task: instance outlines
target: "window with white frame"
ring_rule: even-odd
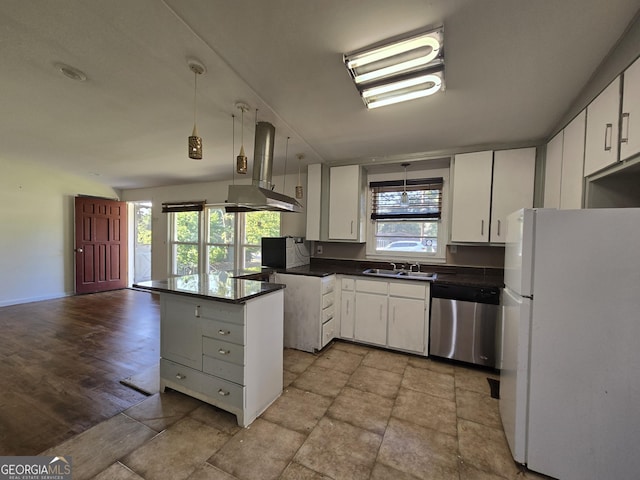
[[[369,255],[399,258],[409,258],[413,260],[444,259],[444,242],[446,233],[443,224],[443,201],[444,177],[430,177],[405,180],[384,180],[370,181],[369,192],[370,201],[369,212],[371,221],[369,229],[367,251]]]
[[[202,272],[210,273],[220,271],[240,270],[261,266],[261,237],[266,236],[280,236],[280,212],[272,212],[226,213],[224,206],[208,206],[198,211],[170,211],[170,242],[171,268],[169,274],[173,276],[187,275]]]

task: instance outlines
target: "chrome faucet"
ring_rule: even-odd
[[[414,263],[416,264],[412,264],[409,269],[411,273],[412,271],[413,273],[413,267],[415,267],[417,268],[416,272],[420,272],[420,263]]]
[[[396,269],[396,264],[392,262],[390,262],[390,264],[392,267],[393,271],[397,270]]]

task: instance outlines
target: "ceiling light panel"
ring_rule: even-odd
[[[442,89],[444,85],[444,63],[443,28],[439,27],[416,35],[380,44],[343,56],[344,62],[366,106],[372,108],[430,95]],[[403,98],[394,101],[394,96]]]

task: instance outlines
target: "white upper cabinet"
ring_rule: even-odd
[[[620,103],[620,77],[617,77],[587,108],[587,120],[586,131],[584,175],[587,176],[618,162],[618,155],[619,107]]]
[[[518,209],[531,207],[533,203],[533,195],[535,171],[535,148],[526,148],[493,152],[488,151],[456,155],[453,170],[453,192],[451,238],[452,242],[486,242],[503,243],[505,239],[505,223],[507,215]]]
[[[492,150],[472,153],[456,155],[454,160],[453,177],[453,192],[451,238],[452,242],[489,242],[489,229],[493,155]]]
[[[545,172],[544,195],[544,202],[543,204],[545,208],[559,208],[560,204],[561,186],[562,161],[563,149],[564,131],[560,131],[547,145],[546,149]]]
[[[521,208],[529,208],[533,206],[536,148],[527,148],[497,151],[494,153],[492,201],[491,215],[490,242],[505,243],[505,237],[506,216]]]
[[[559,208],[564,209],[578,209],[582,208],[583,199],[584,169],[585,137],[586,111],[584,110],[565,127],[564,132],[564,138],[562,150],[562,161],[561,178],[560,199]]]
[[[312,164],[308,166],[307,179],[306,231],[306,240],[323,241],[328,240],[328,200],[329,170],[327,166],[323,164]]]
[[[584,177],[585,128],[586,110],[584,110],[575,118],[547,144],[545,169],[544,208],[577,209],[582,207]]]
[[[329,240],[360,242],[364,242],[364,202],[363,177],[359,165],[350,165],[330,168],[329,208]]]
[[[624,73],[623,96],[622,107],[621,130],[620,159],[624,160],[640,152],[640,59],[634,62]]]

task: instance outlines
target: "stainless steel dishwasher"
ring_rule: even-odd
[[[453,285],[440,285],[436,283],[431,286],[431,305],[429,355],[437,356],[495,368],[499,345],[500,292],[498,288],[477,287]]]

